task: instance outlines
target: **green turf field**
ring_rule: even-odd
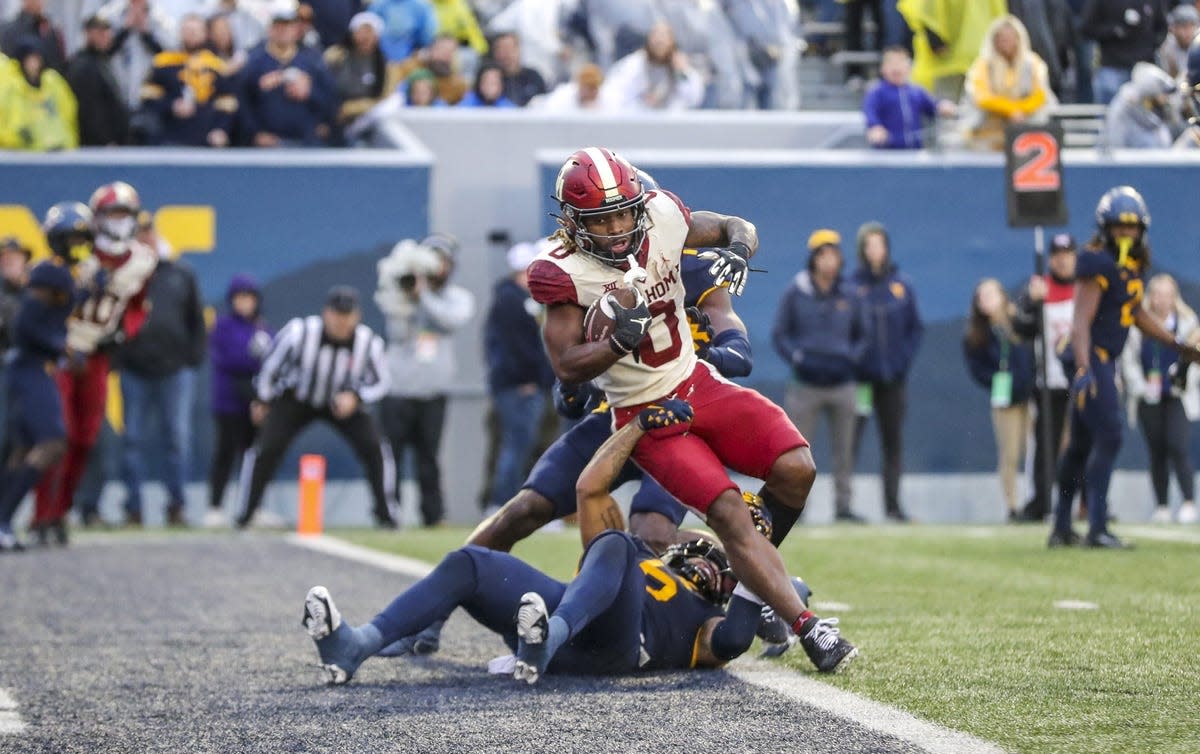
[[[782,550],[791,570],[812,584],[817,613],[841,616],[843,632],[863,653],[846,674],[827,679],[834,685],[1021,752],[1083,752],[1141,750],[1195,753],[1200,745],[1200,530],[1167,529],[1186,541],[1169,542],[1139,538],[1134,552],[1046,550],[1042,527],[815,527],[795,530]],[[467,529],[441,529],[395,533],[333,532],[351,541],[431,561],[462,542]],[[521,544],[515,553],[558,577],[568,578],[580,551],[577,532],[538,535]],[[812,670],[799,647],[783,659],[803,673]],[[1096,603],[1098,609],[1063,609],[1054,605],[1061,600]]]

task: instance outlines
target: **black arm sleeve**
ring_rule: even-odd
[[[751,645],[755,637],[761,613],[761,606],[739,596],[734,596],[728,606],[725,619],[718,624],[712,633],[711,646],[714,655],[723,662],[731,660],[743,654]]]

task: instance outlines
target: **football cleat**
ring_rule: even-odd
[[[1079,544],[1081,538],[1072,528],[1064,531],[1053,530],[1048,539],[1047,544],[1048,548],[1054,548],[1068,546],[1073,546]]]
[[[537,650],[547,639],[549,632],[549,614],[543,598],[535,592],[527,592],[522,597],[517,613],[518,648],[516,666],[512,677],[517,680],[523,680],[530,684],[536,683],[539,679],[541,672],[539,665],[530,655],[541,654]]]
[[[1111,549],[1133,549],[1133,543],[1122,540],[1109,532],[1102,532],[1098,534],[1088,534],[1082,543],[1084,547],[1088,548]]]
[[[322,586],[315,586],[309,590],[305,600],[302,624],[312,639],[318,641],[331,635],[342,622],[340,614],[326,588]]]
[[[845,668],[858,654],[857,648],[841,636],[838,627],[838,617],[821,619],[813,616],[801,628],[799,634],[801,643],[810,659],[821,673],[835,673]]]
[[[315,586],[307,592],[301,624],[316,644],[320,660],[318,666],[326,683],[332,685],[341,685],[347,683],[363,660],[356,645],[356,635],[342,620],[341,615],[325,587]]]

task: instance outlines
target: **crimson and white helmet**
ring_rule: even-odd
[[[554,198],[558,201],[562,212],[559,221],[581,251],[611,266],[623,266],[628,258],[639,251],[647,229],[647,219],[645,211],[645,191],[637,171],[628,161],[606,148],[591,147],[577,151],[569,157],[560,170],[556,182]],[[606,235],[587,232],[583,219],[628,210],[633,211],[635,223],[632,231],[614,235]],[[621,251],[613,252],[612,248],[625,240],[629,242]]]
[[[111,256],[120,256],[127,252],[137,230],[137,216],[141,208],[140,199],[136,190],[127,183],[119,181],[100,186],[93,193],[89,201],[89,207],[93,213],[95,229],[95,240],[94,245],[97,252]]]

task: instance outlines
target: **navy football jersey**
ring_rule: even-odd
[[[722,609],[701,597],[690,583],[672,571],[640,540],[635,539],[639,549],[639,565],[645,577],[645,593],[642,615],[642,645],[641,670],[692,668],[695,664],[699,633],[705,622],[712,618],[724,616]]]
[[[720,287],[714,283],[713,278],[709,271],[712,265],[711,261],[700,260],[697,255],[702,249],[684,248],[681,260],[681,274],[685,291],[685,307],[699,306],[710,293]]]
[[[1129,259],[1122,265],[1106,250],[1091,250],[1085,249],[1078,254],[1076,276],[1078,280],[1095,280],[1103,290],[1091,331],[1092,347],[1103,351],[1108,359],[1115,359],[1121,353],[1144,293],[1143,269],[1140,261]]]

